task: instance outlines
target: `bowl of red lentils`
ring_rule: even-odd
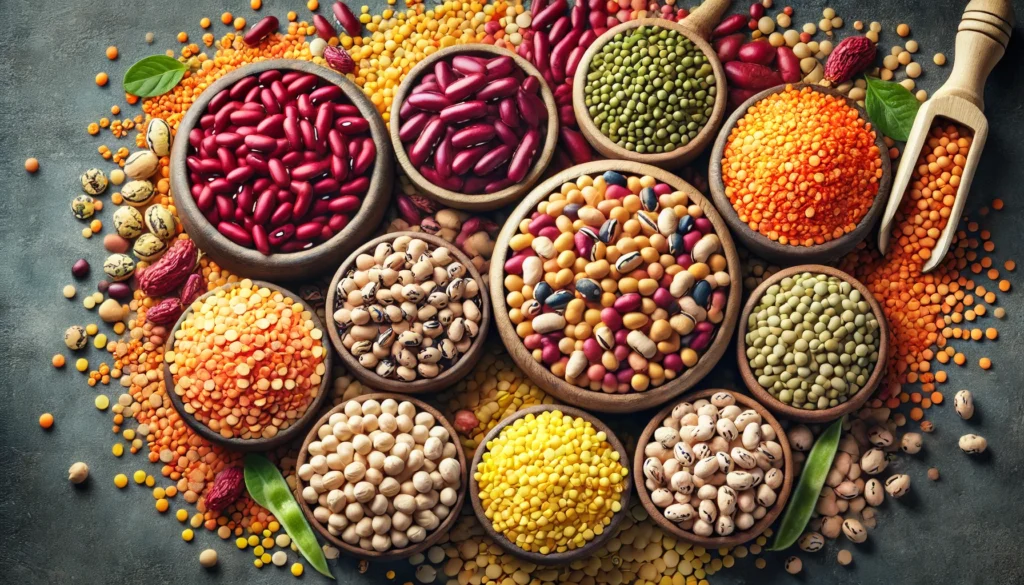
[[[350,79],[325,67],[304,61],[279,59],[250,64],[230,72],[213,83],[191,105],[180,122],[171,151],[170,180],[178,214],[187,233],[223,268],[255,278],[296,280],[330,270],[372,233],[384,216],[393,181],[393,158],[386,127],[376,108]]]
[[[865,239],[884,210],[891,185],[891,169],[884,138],[857,103],[834,90],[813,84],[790,84],[775,87],[756,94],[741,105],[724,124],[712,151],[708,177],[714,203],[734,235],[755,255],[784,265],[830,262],[852,250]]]
[[[172,403],[185,422],[204,438],[223,447],[239,451],[265,451],[287,443],[305,433],[328,396],[332,358],[322,323],[311,308],[297,295],[270,283],[245,279],[215,289],[198,298],[183,313],[169,334],[164,353],[164,377]]]
[[[515,209],[499,235],[490,266],[490,290],[497,324],[503,343],[516,363],[543,389],[563,402],[604,412],[634,412],[658,405],[684,392],[706,375],[723,355],[739,318],[741,289],[739,258],[726,225],[712,204],[684,180],[656,167],[632,161],[595,161],[567,169],[541,184]]]

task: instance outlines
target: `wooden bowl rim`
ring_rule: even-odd
[[[406,75],[396,91],[392,101],[389,129],[391,141],[399,167],[416,186],[431,197],[454,209],[477,211],[489,211],[503,206],[517,199],[531,188],[543,175],[553,158],[558,139],[559,127],[557,105],[552,92],[541,73],[528,61],[512,51],[481,43],[457,44],[440,50],[423,59]],[[548,114],[547,133],[538,158],[527,175],[521,182],[491,194],[469,194],[448,190],[429,181],[411,163],[399,136],[400,124],[400,110],[408,94],[422,76],[430,72],[437,61],[461,54],[481,54],[496,56],[509,56],[528,75],[536,77],[540,82],[540,93]]]
[[[351,253],[336,271],[327,292],[325,313],[330,341],[348,372],[364,384],[374,389],[399,394],[420,394],[439,390],[451,386],[468,375],[475,366],[483,350],[491,322],[491,302],[486,290],[486,283],[483,277],[465,254],[454,245],[436,236],[420,232],[400,231],[386,234],[369,241]],[[465,266],[470,275],[479,284],[481,303],[481,321],[478,334],[468,351],[462,355],[453,367],[434,378],[420,378],[412,382],[407,382],[383,378],[374,371],[363,367],[343,344],[334,317],[338,283],[353,266],[359,254],[370,253],[379,243],[392,241],[401,236],[406,236],[424,240],[434,248],[445,247]]]
[[[783,269],[763,281],[750,295],[741,315],[737,340],[737,357],[741,376],[749,391],[763,404],[773,412],[788,419],[808,423],[825,423],[835,420],[860,408],[874,393],[881,381],[886,368],[889,349],[889,327],[885,314],[880,305],[867,287],[851,275],[835,268],[822,265],[806,264]],[[879,324],[878,335],[880,339],[878,350],[878,359],[870,377],[864,387],[848,400],[838,406],[826,409],[809,411],[784,404],[760,386],[751,369],[746,354],[746,345],[747,324],[750,315],[767,289],[786,278],[804,272],[818,273],[836,277],[850,284],[860,292],[871,308]]]
[[[791,448],[786,434],[780,423],[763,404],[739,391],[715,388],[691,392],[681,397],[657,413],[647,425],[639,438],[634,458],[634,483],[643,507],[657,524],[675,537],[709,549],[716,549],[722,547],[734,547],[754,539],[762,534],[781,514],[791,494],[793,481],[795,473]],[[783,450],[784,464],[783,468],[784,478],[775,502],[768,512],[749,529],[726,536],[703,537],[682,529],[677,525],[665,518],[663,512],[651,500],[645,484],[646,479],[643,472],[643,464],[646,458],[644,450],[655,432],[661,425],[664,419],[670,415],[674,407],[683,402],[692,402],[709,397],[720,392],[726,392],[732,395],[739,404],[756,411],[767,424],[771,425]]]
[[[394,174],[392,156],[386,127],[378,111],[358,86],[345,76],[315,63],[292,59],[273,59],[245,65],[226,74],[207,87],[189,108],[180,123],[172,146],[170,180],[180,221],[191,238],[219,264],[236,272],[251,274],[256,277],[295,280],[323,272],[322,266],[340,260],[354,244],[366,237],[379,225],[384,216],[391,193]],[[219,232],[202,214],[190,193],[190,183],[186,162],[190,148],[187,136],[203,116],[210,101],[220,92],[242,79],[275,69],[300,71],[316,75],[325,81],[336,85],[369,123],[371,136],[377,146],[377,153],[368,191],[362,197],[360,207],[346,226],[329,240],[304,251],[264,255],[257,250],[238,245]]]
[[[739,256],[728,229],[712,203],[686,181],[663,169],[637,162],[621,160],[599,160],[571,167],[554,175],[536,187],[510,214],[496,240],[489,271],[490,291],[496,326],[504,346],[517,365],[539,386],[555,398],[574,405],[601,412],[620,413],[642,411],[670,400],[691,388],[711,371],[725,352],[739,319],[742,291]],[[650,176],[686,193],[692,202],[700,206],[720,239],[730,276],[730,290],[723,320],[719,325],[711,344],[700,358],[699,363],[671,381],[646,391],[610,394],[577,387],[556,376],[536,361],[523,344],[509,318],[505,300],[504,269],[510,239],[518,230],[520,220],[535,209],[537,204],[559,188],[561,184],[585,174],[596,175],[609,170]]]
[[[678,168],[697,157],[713,142],[724,117],[727,101],[728,87],[724,68],[709,41],[701,36],[698,31],[686,25],[686,19],[680,23],[660,18],[643,18],[622,23],[611,28],[596,39],[582,56],[573,80],[573,107],[580,130],[594,148],[607,157],[627,160],[670,168]],[[666,153],[642,154],[622,148],[603,134],[593,121],[585,104],[585,89],[590,66],[595,55],[616,35],[643,26],[655,26],[675,31],[687,37],[702,51],[713,69],[716,81],[716,100],[709,120],[694,139],[685,146]]]
[[[881,216],[887,202],[892,180],[891,165],[882,133],[870,119],[866,111],[854,101],[835,90],[815,84],[797,83],[779,85],[755,94],[734,111],[722,126],[711,152],[708,177],[710,192],[717,208],[731,230],[751,252],[766,259],[786,265],[829,262],[835,260],[850,251],[866,238]],[[816,92],[844,99],[847,105],[855,109],[863,120],[871,124],[871,129],[876,135],[875,141],[882,163],[882,176],[878,182],[878,190],[871,206],[854,230],[828,242],[811,246],[782,245],[755,231],[739,219],[738,215],[726,193],[722,173],[722,158],[731,133],[739,119],[745,115],[748,108],[771,95],[784,91],[789,87],[799,90],[806,87]]]
[[[308,405],[305,412],[288,427],[273,437],[249,439],[225,438],[184,409],[184,402],[174,389],[176,385],[168,362],[163,362],[163,373],[166,392],[176,410],[184,422],[206,440],[227,449],[243,452],[257,452],[266,451],[288,443],[306,430],[326,401],[332,384],[332,351],[321,337],[321,343],[324,348],[324,361],[325,371],[319,387],[318,393]],[[164,345],[165,353],[173,351],[176,333],[186,318],[191,312],[194,304],[222,291],[226,292],[241,286],[243,280],[220,286],[202,295],[185,308],[169,332]],[[313,308],[298,295],[274,283],[252,279],[243,279],[250,281],[254,285],[276,291],[300,304],[305,311],[309,311],[315,327],[323,332],[325,328]]]
[[[306,519],[321,536],[333,545],[360,559],[371,560],[396,560],[406,558],[429,548],[446,535],[460,515],[466,498],[468,473],[465,454],[458,435],[453,427],[440,411],[426,403],[411,396],[390,393],[376,392],[351,398],[340,403],[325,413],[310,428],[297,457],[294,495]],[[419,543],[398,549],[390,549],[384,552],[370,551],[349,544],[331,534],[313,515],[313,511],[300,493],[306,485],[298,476],[298,470],[306,461],[309,443],[318,438],[317,430],[327,422],[333,414],[344,411],[344,407],[348,402],[355,401],[361,403],[372,399],[381,402],[387,399],[412,402],[421,411],[429,412],[449,432],[450,438],[456,445],[461,477],[457,500],[447,517]]]
[[[478,445],[472,460],[469,487],[471,504],[475,515],[487,535],[504,550],[520,559],[540,565],[548,566],[566,564],[578,559],[589,557],[592,552],[616,535],[618,527],[629,512],[632,488],[627,479],[626,488],[621,493],[620,502],[621,510],[614,514],[610,523],[602,533],[580,548],[561,553],[542,554],[523,550],[508,540],[506,536],[495,531],[490,521],[486,516],[480,500],[478,483],[475,479],[476,472],[489,443],[505,428],[516,421],[528,415],[557,410],[564,414],[590,422],[596,430],[606,432],[608,443],[619,453],[621,465],[628,466],[628,455],[622,443],[611,429],[593,414],[571,406],[556,404],[539,404],[519,410],[501,420],[484,438]]]

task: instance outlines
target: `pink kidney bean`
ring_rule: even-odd
[[[776,48],[771,45],[767,40],[757,40],[745,44],[740,47],[737,56],[741,61],[749,63],[754,63],[767,66],[773,62],[776,56]]]
[[[341,1],[333,3],[332,10],[334,15],[338,22],[345,30],[349,35],[355,37],[360,35],[362,30],[362,26],[359,20],[349,8]]]
[[[784,45],[777,48],[777,65],[783,82],[788,83],[792,83],[799,82],[802,78],[802,72],[799,65],[799,59],[790,47]]]
[[[718,38],[739,32],[748,24],[748,16],[741,14],[736,14],[725,18],[715,28],[712,33],[713,38]]]
[[[713,41],[712,45],[720,61],[723,63],[736,60],[739,56],[739,52],[746,39],[746,35],[739,33],[734,34],[719,38]]]
[[[764,65],[734,61],[724,64],[725,71],[728,83],[738,88],[743,89],[760,91],[783,83],[780,74]]]
[[[316,30],[318,36],[326,41],[329,41],[331,37],[337,36],[337,32],[327,19],[321,15],[313,15],[312,22]]]

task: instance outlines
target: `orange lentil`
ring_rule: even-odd
[[[65,365],[66,361],[64,356],[60,354],[55,354],[51,361],[52,365],[56,368],[61,368]]]
[[[910,418],[915,421],[919,421],[923,418],[924,414],[923,410],[919,407],[913,407],[910,412]]]
[[[1008,292],[1011,288],[1011,283],[1007,280],[1003,280],[999,281],[998,285],[1000,292]]]
[[[241,17],[237,17],[239,18],[234,19],[233,25],[236,30],[243,30],[246,24],[246,20]]]
[[[936,405],[943,403],[944,398],[943,394],[939,392],[933,392],[930,396],[931,402]]]
[[[941,383],[945,383],[947,380],[947,376],[946,372],[942,371],[938,371],[937,373],[936,371],[935,378],[936,382]]]
[[[1004,264],[1004,268],[1008,271],[1014,271],[1016,266],[1016,264],[1014,260],[1007,260]]]
[[[852,231],[868,211],[878,192],[882,160],[875,142],[876,134],[845,101],[805,88],[799,90],[789,87],[784,91],[767,97],[750,108],[733,129],[723,155],[722,170],[727,195],[740,218],[754,230],[781,244],[809,246],[830,241]],[[760,147],[754,148],[755,134],[760,136]],[[774,147],[784,142],[786,147]]]
[[[233,19],[233,15],[229,12],[224,12],[221,16],[221,22],[226,25],[230,25],[232,23]]]
[[[186,43],[188,40],[188,34],[183,31],[178,33],[177,38],[178,42],[182,43]]]
[[[36,173],[39,169],[39,161],[35,158],[29,158],[25,160],[24,166],[25,170],[30,173]]]
[[[998,337],[998,330],[994,328],[987,328],[985,332],[986,338],[990,340],[996,340]]]
[[[982,357],[979,361],[979,365],[982,369],[987,370],[991,368],[992,364],[990,359],[986,357]]]
[[[39,418],[39,425],[44,429],[49,429],[53,426],[54,422],[54,418],[52,414],[48,413],[43,413]]]
[[[116,60],[119,54],[119,52],[116,46],[109,46],[106,50],[105,55],[110,60]]]
[[[250,2],[250,6],[252,10],[259,10],[262,6],[262,0],[251,0]]]
[[[106,72],[99,72],[95,77],[95,81],[96,85],[101,87],[107,85],[109,78]]]
[[[996,198],[998,199],[993,200],[992,203],[992,208],[996,210],[1002,210],[1004,206],[1004,204],[1003,200]]]
[[[200,23],[201,28],[206,29],[210,27],[211,26],[211,22],[209,18],[205,17],[201,18]]]

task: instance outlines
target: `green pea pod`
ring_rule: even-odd
[[[244,477],[246,488],[252,499],[272,513],[290,537],[306,560],[320,573],[327,577],[334,579],[316,537],[287,484],[277,467],[264,456],[256,454],[250,454],[245,457],[244,466]]]
[[[844,417],[836,421],[818,438],[808,456],[796,488],[793,493],[776,534],[776,539],[768,551],[782,551],[793,545],[802,534],[816,506],[822,488],[825,482],[838,448]]]

